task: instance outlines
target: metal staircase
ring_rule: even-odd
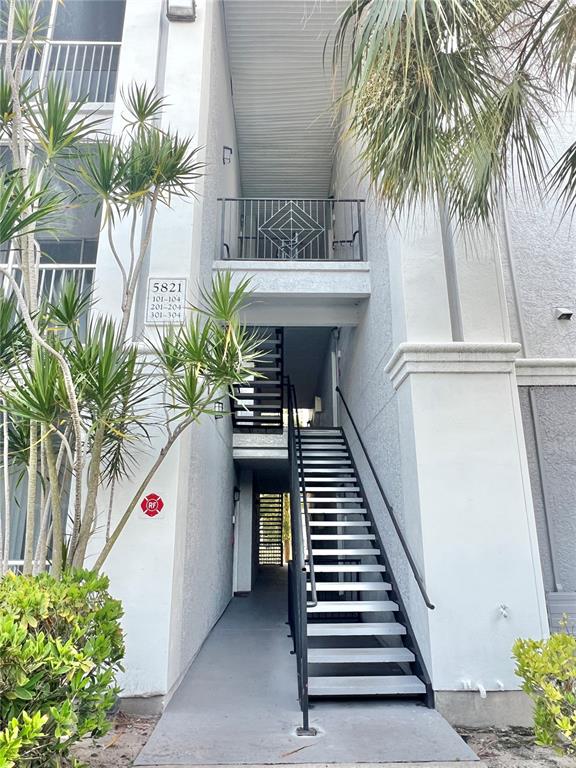
[[[345,432],[340,428],[317,429],[301,427],[295,387],[286,379],[290,478],[290,514],[292,557],[288,564],[288,613],[296,660],[299,700],[303,720],[298,735],[315,735],[309,716],[309,698],[353,697],[420,698],[430,707],[434,704],[433,689],[401,596],[397,588],[383,542],[370,507]],[[375,482],[426,607],[434,610],[421,575],[343,394],[338,386],[335,390],[341,399],[352,429]]]
[[[382,542],[370,510],[346,437],[341,429],[298,429],[300,449],[298,461],[302,508],[306,507],[311,546],[306,567],[308,600],[306,604],[308,688],[308,697],[404,696],[430,698],[432,690],[402,602],[394,583]]]
[[[238,432],[258,432],[281,431],[283,424],[284,392],[283,379],[283,328],[262,328],[261,354],[254,364],[254,376],[252,380],[234,386],[230,396],[233,429]]]
[[[279,493],[270,494],[260,493],[257,501],[258,513],[259,537],[259,565],[283,565],[283,495]]]

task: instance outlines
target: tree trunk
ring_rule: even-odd
[[[62,576],[63,552],[63,535],[62,514],[58,472],[52,441],[52,432],[49,426],[45,425],[43,437],[44,437],[44,446],[49,479],[52,513],[52,563],[51,572],[54,577],[58,579]]]
[[[36,422],[31,422],[29,433],[29,452],[27,493],[26,516],[25,541],[23,571],[24,575],[31,575],[33,570],[33,563],[36,515],[37,480],[38,460],[38,431]]]
[[[105,434],[105,427],[101,425],[96,429],[92,446],[90,464],[88,472],[87,491],[85,506],[77,543],[74,550],[71,554],[73,567],[81,569],[84,565],[84,561],[95,518],[98,488],[100,483],[100,467],[102,450]]]

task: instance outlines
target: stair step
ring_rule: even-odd
[[[342,622],[329,623],[325,622],[307,623],[307,633],[309,637],[334,636],[398,636],[406,634],[406,628],[402,624],[395,622],[381,622],[377,623],[363,622],[346,623]]]
[[[308,614],[331,613],[384,612],[394,612],[399,609],[396,602],[388,601],[354,600],[356,601],[321,601],[315,606],[307,608]]]
[[[308,484],[326,483],[327,484],[331,483],[336,484],[343,484],[358,483],[354,473],[350,472],[339,474],[331,471],[328,477],[318,476],[316,473],[304,472],[304,478]]]
[[[301,469],[298,472],[306,477],[313,477],[317,475],[327,474],[335,478],[341,475],[350,475],[355,473],[355,469],[351,467],[335,468],[314,467],[310,468],[305,468],[303,473]]]
[[[395,695],[403,694],[410,695],[420,695],[426,693],[426,687],[418,677],[410,675],[393,675],[389,676],[364,676],[330,677],[309,677],[308,691],[310,696],[356,696]]]
[[[349,514],[358,515],[356,514],[364,515],[368,511],[364,508],[359,508],[347,509],[337,508],[309,508],[309,515],[316,515],[320,514],[325,515],[351,515]]]
[[[315,557],[326,556],[335,557],[333,556],[346,557],[356,556],[360,557],[367,556],[375,556],[380,554],[380,550],[375,548],[364,548],[360,549],[313,549],[312,553]]]
[[[250,391],[246,392],[244,389],[234,394],[234,398],[239,400],[252,399],[258,400],[261,399],[271,399],[280,400],[281,399],[279,393],[271,392],[264,392],[260,393],[255,391]]]
[[[306,489],[307,493],[342,493],[359,492],[360,488],[356,485],[351,485],[347,487],[335,485],[333,486],[326,486],[310,485],[306,484]],[[352,480],[349,482],[357,482],[356,480]]]
[[[415,658],[414,654],[408,649],[403,647],[387,648],[382,647],[378,648],[314,648],[308,650],[308,659],[309,663],[320,664],[343,663],[410,663],[414,662]]]
[[[302,428],[302,434],[308,436],[342,436],[342,430],[336,428],[332,429],[328,428],[324,429],[308,428]]]
[[[281,415],[259,416],[250,416],[243,412],[237,412],[235,415],[237,424],[239,424],[244,422],[248,423],[257,422],[277,422],[281,427]]]
[[[371,523],[368,521],[322,521],[310,520],[310,527],[342,528],[353,527],[371,527]]]
[[[343,458],[347,458],[348,454],[344,452],[331,451],[325,450],[316,450],[303,448],[302,452],[305,459],[311,457],[320,457]]]
[[[339,467],[347,465],[351,465],[351,460],[341,459],[304,459],[303,464],[305,469],[310,468],[314,469],[317,466],[325,467],[329,470],[332,465]]]
[[[324,592],[358,592],[381,591],[387,591],[392,589],[392,585],[388,582],[380,581],[375,582],[361,581],[354,582],[350,581],[325,582],[316,580],[316,585],[317,591]],[[311,591],[311,585],[309,582],[306,587]]]
[[[239,404],[237,407],[237,414],[245,417],[249,414],[253,412],[259,411],[272,412],[280,412],[280,405],[277,406],[273,404],[260,404],[250,403],[249,405],[245,404]]]
[[[361,503],[364,501],[362,497],[356,496],[358,497],[316,497],[310,501],[315,504],[322,503]],[[319,507],[316,511],[323,511]],[[336,490],[341,491],[341,488]]]
[[[385,572],[386,568],[380,564],[314,564],[314,573],[336,573]],[[306,566],[306,570],[309,571],[309,566]]]
[[[249,379],[244,383],[238,385],[234,385],[234,390],[243,391],[252,388],[269,387],[273,386],[277,387],[278,391],[281,391],[281,383],[279,380],[261,379]]]
[[[333,449],[337,449],[343,451],[347,450],[345,443],[341,440],[308,440],[302,439],[301,442],[302,448],[309,450],[322,448]]]
[[[312,534],[311,537],[312,541],[347,541],[370,540],[375,540],[375,534]]]

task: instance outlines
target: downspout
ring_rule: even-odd
[[[534,440],[537,469],[539,479],[544,516],[544,525],[553,585],[555,592],[561,591],[557,578],[552,529],[549,513],[547,481],[541,458],[541,450],[542,440],[537,402],[532,386],[528,386],[528,399],[530,414],[533,426]],[[511,243],[508,219],[508,211],[506,201],[502,194],[501,201],[504,241],[504,245],[508,258],[512,290],[512,295],[517,317],[520,341],[525,359],[529,356],[527,337],[517,284],[517,278]]]
[[[447,294],[452,341],[457,342],[464,341],[464,334],[462,312],[459,287],[458,282],[456,258],[454,249],[453,232],[444,202],[440,201],[439,208],[445,272],[447,287]]]

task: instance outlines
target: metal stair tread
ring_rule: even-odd
[[[310,677],[308,691],[310,696],[331,696],[340,695],[344,696],[367,695],[392,695],[396,694],[419,695],[427,693],[424,683],[417,677],[412,675],[392,675],[390,676],[372,676]]]
[[[310,527],[344,528],[353,527],[371,527],[371,522],[367,520],[361,521],[326,521],[310,520]]]
[[[309,515],[318,514],[326,514],[330,515],[339,514],[365,514],[367,510],[365,508],[343,509],[334,507],[336,508],[309,509]]]
[[[375,534],[364,533],[366,534],[312,534],[311,537],[312,541],[346,541],[369,540],[375,540]]]
[[[314,606],[308,606],[307,611],[310,614],[325,613],[360,612],[394,612],[399,610],[398,604],[392,601],[386,600],[380,600],[376,601],[368,600],[356,600],[350,601],[348,600],[344,601],[320,601]]]
[[[341,648],[312,648],[308,650],[308,661],[315,664],[348,663],[412,663],[415,659],[414,653],[408,649],[400,646],[391,648],[380,647],[368,648],[359,647]]]
[[[334,622],[332,623],[322,622],[316,623],[308,623],[307,628],[308,637],[335,636],[398,636],[407,634],[405,626],[397,622]]]
[[[332,496],[328,497],[316,497],[310,501],[313,503],[349,503],[363,503],[364,499],[358,496],[352,497],[339,497]],[[314,511],[322,511],[320,509]],[[345,490],[340,492],[346,492]]]
[[[366,556],[375,556],[380,554],[380,550],[375,548],[373,549],[364,548],[360,549],[313,549],[311,553],[315,556],[336,556],[340,557],[359,556],[357,557]]]
[[[314,573],[336,573],[340,572],[344,573],[363,572],[385,572],[386,570],[385,566],[376,563],[372,564],[314,564]],[[310,571],[309,566],[307,565],[305,570]]]
[[[336,581],[323,582],[316,579],[316,588],[318,592],[359,592],[382,591],[388,591],[392,589],[392,585],[388,582],[381,581],[377,582],[359,581],[354,582]],[[308,581],[307,588],[311,590],[311,583]]]

